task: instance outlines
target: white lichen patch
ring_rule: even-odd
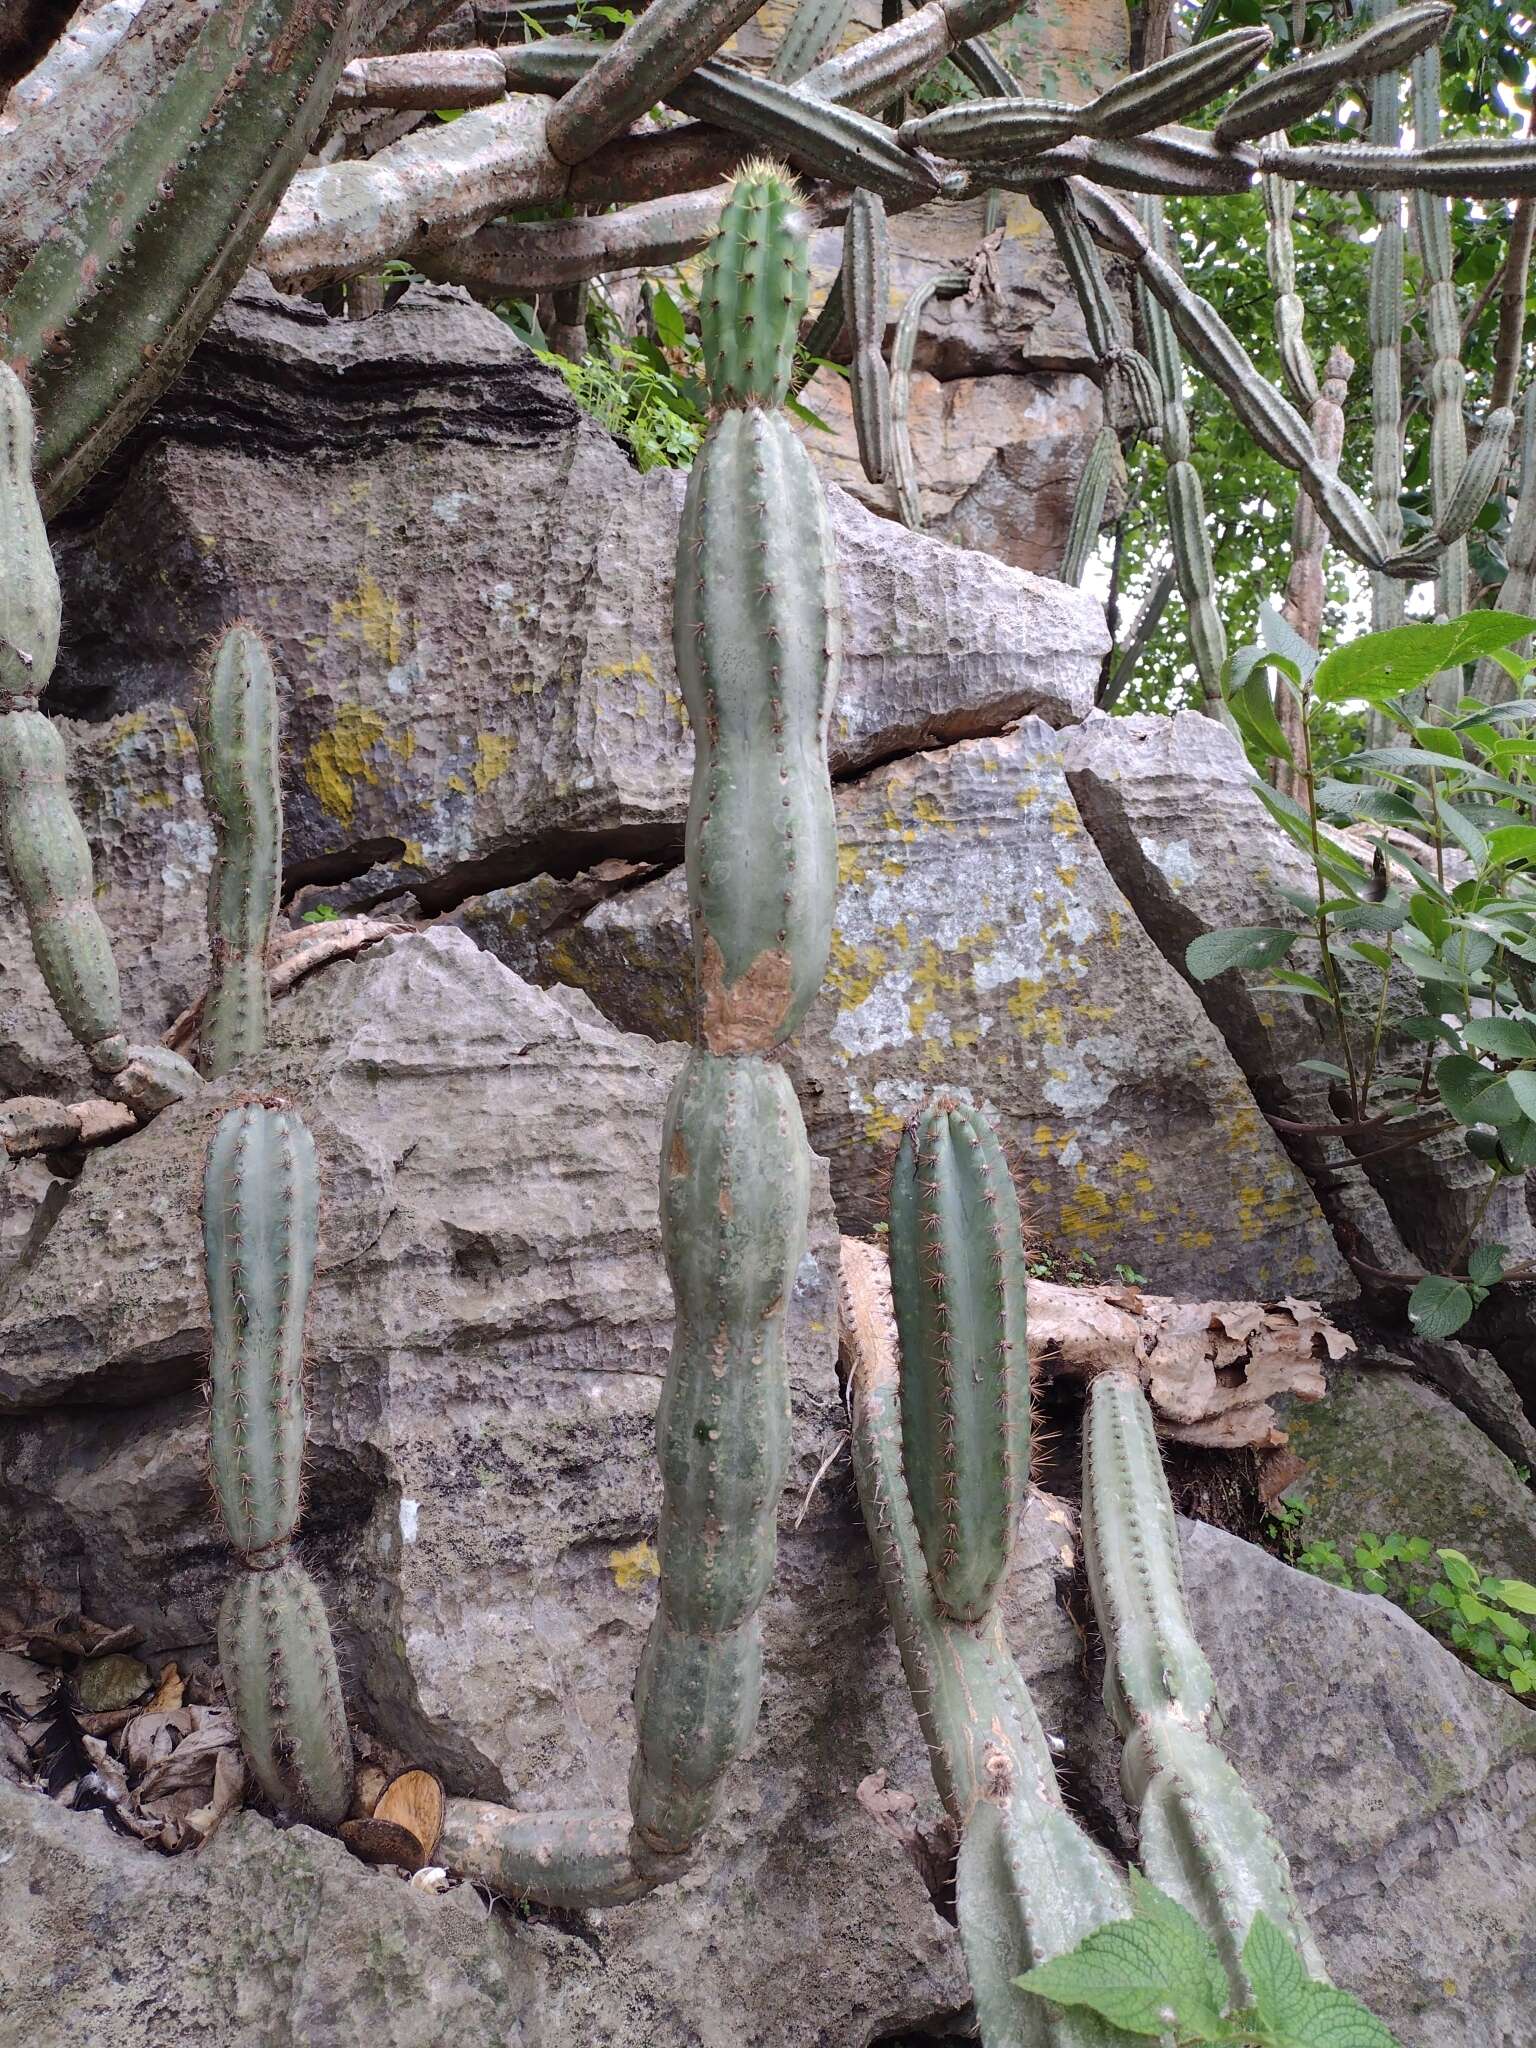
[[[1187,840],[1179,839],[1162,844],[1152,837],[1142,835],[1138,842],[1143,855],[1168,880],[1176,894],[1199,879],[1199,868]]]

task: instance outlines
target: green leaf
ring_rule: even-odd
[[[1453,731],[1417,720],[1412,727],[1415,742],[1428,752],[1458,761],[1465,758],[1464,748]]]
[[[1503,1058],[1536,1058],[1536,1026],[1522,1019],[1496,1017],[1470,1018],[1464,1026],[1464,1035],[1468,1044],[1481,1051]]]
[[[1458,1592],[1469,1591],[1478,1584],[1478,1574],[1465,1554],[1453,1548],[1441,1548],[1436,1551],[1445,1572],[1446,1577]]]
[[[1476,1245],[1468,1259],[1468,1277],[1474,1286],[1485,1289],[1495,1286],[1503,1277],[1503,1263],[1508,1249],[1505,1245],[1493,1243]]]
[[[1254,2030],[1268,2048],[1400,2048],[1388,2028],[1350,1994],[1308,1978],[1288,1935],[1262,1912],[1256,1914],[1243,1950],[1243,1968],[1254,1993]]]
[[[1443,905],[1422,891],[1416,891],[1409,901],[1408,915],[1412,922],[1429,940],[1432,946],[1439,948],[1444,945],[1451,932],[1451,918]]]
[[[1411,1325],[1420,1336],[1433,1339],[1448,1337],[1463,1326],[1472,1314],[1474,1304],[1471,1294],[1463,1284],[1439,1275],[1428,1275],[1416,1285],[1409,1299],[1408,1312]]]
[[[1482,834],[1464,812],[1437,795],[1435,802],[1435,812],[1441,822],[1478,868],[1487,862],[1487,844]]]
[[[1441,672],[1498,649],[1507,648],[1536,629],[1535,622],[1504,613],[1477,611],[1443,624],[1412,625],[1368,635],[1332,651],[1319,665],[1312,681],[1316,702],[1329,705],[1357,698],[1377,705],[1416,689]]]
[[[1378,903],[1358,903],[1338,912],[1334,919],[1335,927],[1342,931],[1361,930],[1392,931],[1401,927],[1408,913],[1400,900]]]
[[[1271,969],[1288,954],[1300,935],[1294,932],[1274,927],[1241,927],[1203,934],[1188,945],[1185,958],[1188,970],[1198,981],[1205,981],[1233,968]]]
[[[1505,1085],[1526,1118],[1536,1121],[1536,1073],[1527,1068],[1519,1068],[1508,1073],[1503,1077]]]
[[[1301,1068],[1347,1083],[1350,1078],[1347,1070],[1335,1063],[1320,1059],[1306,1059],[1298,1063]]]
[[[1272,973],[1272,979],[1259,985],[1260,989],[1267,992],[1300,992],[1330,1004],[1334,1001],[1332,993],[1322,981],[1310,975],[1286,969],[1275,969]]]
[[[1536,1616],[1536,1587],[1520,1579],[1502,1579],[1497,1581],[1498,1597],[1506,1606],[1520,1613]]]
[[[1264,669],[1256,666],[1241,686],[1233,691],[1228,700],[1229,707],[1244,733],[1253,739],[1266,755],[1280,759],[1294,767],[1294,758],[1291,747],[1276,717]]]
[[[654,290],[651,302],[651,313],[657,339],[662,347],[680,350],[685,346],[686,328],[683,313],[670,293],[664,286],[657,285]]]
[[[1052,1959],[1015,1980],[1020,1989],[1060,2005],[1088,2008],[1128,2033],[1156,2038],[1175,2030],[1182,2042],[1220,2042],[1231,2038],[1221,2018],[1229,1994],[1226,1974],[1215,1946],[1184,1908],[1160,1893],[1133,1869],[1131,1881],[1136,1917],[1096,1929],[1070,1954]]]
[[[1435,1063],[1435,1080],[1445,1107],[1458,1123],[1469,1124],[1487,1123],[1496,1126],[1519,1121],[1522,1113],[1506,1077],[1496,1076],[1471,1055],[1456,1053],[1447,1055]]]
[[[807,425],[831,436],[834,431],[829,423],[801,400],[789,395],[784,402],[786,410],[803,424]]]
[[[1261,607],[1259,615],[1259,631],[1265,647],[1271,654],[1280,656],[1292,663],[1303,678],[1310,678],[1318,668],[1319,652],[1294,629],[1272,602],[1266,601]]]
[[[1494,828],[1487,835],[1489,857],[1500,864],[1518,860],[1536,860],[1536,826],[1512,824]]]

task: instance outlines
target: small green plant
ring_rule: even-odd
[[[1303,1062],[1330,1082],[1338,1120],[1331,1130],[1350,1145],[1356,1168],[1456,1130],[1487,1174],[1479,1204],[1445,1271],[1429,1272],[1412,1288],[1407,1314],[1420,1336],[1444,1339],[1460,1329],[1505,1275],[1506,1246],[1476,1240],[1496,1188],[1536,1164],[1536,710],[1531,694],[1492,704],[1464,695],[1452,710],[1423,701],[1429,684],[1475,659],[1487,658],[1525,688],[1533,663],[1511,651],[1536,625],[1513,613],[1477,611],[1445,624],[1409,626],[1369,635],[1320,657],[1267,605],[1262,618],[1263,641],[1230,657],[1223,677],[1227,706],[1255,762],[1278,765],[1299,794],[1260,784],[1258,792],[1277,823],[1304,851],[1314,871],[1311,890],[1283,892],[1304,922],[1299,926],[1250,926],[1204,934],[1186,949],[1187,970],[1200,982],[1237,968],[1263,974],[1258,990],[1302,999],[1313,1007],[1337,1046],[1338,1058]],[[1319,727],[1343,707],[1370,706],[1393,737],[1321,767]],[[1271,688],[1295,698],[1295,719],[1279,718]],[[1364,828],[1355,850],[1336,828]]]
[[[1126,1286],[1143,1286],[1148,1284],[1148,1276],[1138,1270],[1134,1265],[1127,1262],[1117,1262],[1113,1269],[1116,1276]]]
[[[1022,1990],[1055,2005],[1094,2011],[1123,2034],[1191,2048],[1198,2044],[1219,2044],[1219,2048],[1398,2048],[1391,2032],[1349,1993],[1309,1977],[1288,1936],[1263,1912],[1256,1913],[1242,1949],[1242,1966],[1253,1998],[1248,2006],[1231,2010],[1229,1980],[1216,1945],[1188,1912],[1133,1869],[1129,1872],[1134,1917],[1098,1928],[1069,1953],[1041,1964],[1015,1980]]]
[[[1433,1547],[1426,1538],[1393,1532],[1381,1539],[1366,1533],[1352,1546],[1348,1559],[1338,1544],[1321,1538],[1293,1551],[1289,1558],[1298,1568],[1347,1590],[1362,1590],[1391,1599],[1456,1652],[1477,1674],[1522,1696],[1536,1694],[1536,1600],[1536,1587],[1523,1580],[1488,1575],[1458,1549]],[[1305,1503],[1278,1504],[1285,1517],[1271,1516],[1292,1540],[1298,1520],[1309,1511]]]
[[[303,925],[311,925],[340,920],[340,913],[333,905],[322,904],[304,912],[300,920]]]

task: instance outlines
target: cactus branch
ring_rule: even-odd
[[[266,645],[251,628],[238,624],[227,633],[214,659],[198,721],[198,738],[205,797],[215,820],[216,852],[209,880],[210,987],[202,1018],[202,1055],[205,1072],[217,1077],[265,1045],[270,1009],[267,956],[279,903],[282,828],[276,683]]]

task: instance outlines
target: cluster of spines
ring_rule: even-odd
[[[278,907],[281,870],[281,796],[278,766],[278,712],[275,676],[265,643],[251,627],[238,623],[227,632],[215,656],[197,723],[204,793],[215,822],[216,850],[209,881],[208,917],[211,973],[201,1027],[204,1072],[216,1078],[265,1045],[270,1011],[267,953]]]
[[[900,1340],[903,1459],[906,1481],[934,1595],[945,1612],[963,1621],[978,1622],[990,1612],[1004,1578],[1028,1481],[1030,1416],[1026,1320],[1026,1279],[1017,1195],[998,1141],[985,1115],[968,1105],[942,1099],[915,1117],[905,1131],[893,1170],[890,1197],[891,1283]]]
[[[221,1608],[218,1627],[221,1664],[247,1758],[268,1799],[285,1815],[329,1826],[341,1821],[351,1798],[351,1758],[334,1652],[319,1593],[291,1549],[302,1516],[305,1433],[303,1334],[318,1232],[318,1182],[313,1143],[301,1116],[283,1104],[245,1101],[226,1112],[213,1133],[205,1165],[203,1193],[204,1259],[210,1309],[210,1470],[218,1509],[241,1566]]]

